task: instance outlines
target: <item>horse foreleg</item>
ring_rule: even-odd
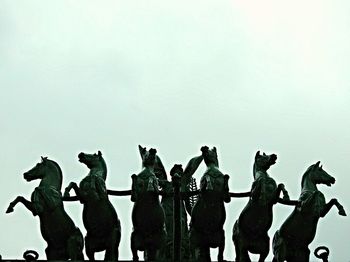
[[[70,196],[69,192],[73,189],[75,192],[76,196],[80,199],[81,197],[80,190],[78,186],[75,182],[70,182],[68,186],[65,189],[64,193],[64,197],[68,197]]]
[[[14,211],[14,207],[19,203],[21,203],[30,211],[35,215],[35,212],[33,204],[28,200],[21,196],[17,196],[15,200],[10,203],[6,211],[6,213],[12,213]]]
[[[280,197],[281,191],[283,194],[283,200],[290,200],[290,198],[288,192],[285,188],[285,185],[281,183],[280,185],[279,183],[275,194],[275,201],[277,204],[278,198]]]
[[[338,208],[338,214],[344,216],[346,216],[345,210],[344,210],[343,206],[339,203],[337,199],[333,198],[324,206],[321,212],[320,216],[323,217],[327,214],[334,205]]]

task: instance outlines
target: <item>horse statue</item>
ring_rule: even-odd
[[[346,216],[343,206],[334,198],[327,203],[326,203],[324,195],[317,188],[317,184],[323,184],[330,186],[335,183],[335,178],[331,176],[320,166],[319,160],[317,163],[310,166],[302,176],[301,187],[301,194],[299,198],[300,205],[296,206],[292,213],[286,220],[275,234],[273,240],[273,252],[274,256],[273,261],[278,262],[286,261],[291,262],[309,262],[310,251],[308,246],[313,240],[315,236],[318,222],[320,217],[324,217],[329,212],[333,205],[337,206],[339,215]]]
[[[142,162],[143,170],[137,175],[132,175],[132,182],[131,199],[134,203],[132,214],[133,231],[131,235],[131,248],[133,256],[133,261],[138,261],[138,250],[144,251],[145,261],[154,261],[157,257],[160,249],[164,243],[166,238],[165,223],[165,214],[159,200],[159,185],[158,180],[154,172],[154,168],[156,159],[156,150],[151,148],[148,152],[144,147],[139,146],[139,150],[142,158]]]
[[[100,151],[96,154],[88,154],[81,152],[78,156],[79,161],[87,166],[90,170],[87,176],[80,182],[79,186],[72,181],[65,190],[64,196],[69,198],[69,193],[71,189],[74,189],[76,195],[83,205],[83,222],[87,232],[85,239],[85,249],[89,260],[95,260],[94,256],[95,252],[105,251],[105,255],[104,260],[113,261],[118,261],[118,249],[121,237],[121,228],[117,213],[109,200],[105,183],[107,175],[107,167]]]
[[[196,261],[211,261],[210,254],[210,248],[219,248],[218,257],[218,261],[224,261],[223,254],[225,242],[225,238],[223,226],[226,219],[226,214],[224,202],[228,203],[232,199],[230,199],[228,183],[229,176],[224,174],[220,171],[217,156],[217,151],[215,147],[211,150],[206,146],[201,148],[203,158],[207,168],[200,181],[200,193],[197,201],[192,210],[190,228],[190,240],[191,246],[199,251],[199,256]]]
[[[39,186],[35,188],[30,201],[19,195],[9,206],[6,213],[12,213],[16,204],[21,203],[35,216],[39,215],[41,233],[44,239],[47,243],[47,248],[45,249],[47,260],[84,260],[82,251],[84,243],[83,237],[80,231],[75,225],[64,209],[61,192],[62,180],[62,172],[58,164],[46,157],[42,157],[42,161],[28,171],[24,173],[24,180],[31,181],[37,179],[41,179]]]
[[[191,213],[192,208],[189,203],[188,198],[182,193],[187,193],[192,176],[198,168],[203,159],[202,155],[190,159],[184,171],[181,165],[175,164],[170,171],[170,177],[173,177],[176,173],[180,178],[180,191],[182,194],[182,201],[180,202],[181,232],[181,259],[188,259],[191,257],[191,253],[189,239],[189,234],[187,218],[187,213]],[[162,249],[162,256],[165,258],[173,258],[173,243],[174,211],[173,213],[174,206],[173,193],[174,193],[172,181],[168,181],[166,172],[160,159],[157,155],[155,167],[155,173],[159,180],[160,187],[163,193],[161,203],[165,213],[165,221],[167,236],[165,245]]]
[[[267,174],[267,170],[276,163],[277,157],[275,154],[267,155],[264,152],[262,156],[258,150],[255,156],[255,161],[253,167],[253,171],[254,181],[251,190],[251,195],[247,204],[241,213],[233,228],[233,236],[232,238],[235,246],[237,262],[251,262],[248,252],[260,255],[259,262],[264,262],[269,253],[270,239],[268,235],[268,231],[272,225],[273,215],[273,205],[276,204],[281,192],[283,192],[285,200],[289,200],[288,192],[285,189],[284,184],[276,184],[275,180]]]

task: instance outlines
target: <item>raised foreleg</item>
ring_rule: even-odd
[[[338,214],[342,216],[346,216],[346,213],[343,207],[338,201],[336,198],[333,198],[325,205],[321,212],[320,216],[323,217],[327,214],[334,205],[338,208]]]
[[[15,200],[10,203],[6,211],[6,213],[12,213],[14,211],[14,207],[19,203],[22,203],[27,209],[33,213],[33,215],[36,215],[33,203],[30,201],[21,196],[17,196]]]
[[[280,196],[281,192],[283,193],[283,200],[290,200],[290,198],[288,192],[285,188],[285,185],[281,183],[282,184],[278,184],[277,189],[275,195],[275,202],[276,204]]]
[[[64,193],[64,197],[68,197],[70,196],[69,192],[71,191],[72,188],[74,190],[76,195],[79,199],[81,202],[81,194],[80,190],[78,186],[75,182],[70,182],[68,186],[65,189]]]

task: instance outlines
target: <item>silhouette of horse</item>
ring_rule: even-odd
[[[65,211],[63,205],[61,192],[62,180],[62,171],[57,163],[47,158],[42,157],[42,161],[30,170],[24,173],[24,177],[28,182],[37,179],[41,179],[39,186],[35,188],[35,189],[31,196],[31,201],[27,200],[23,196],[18,196],[9,206],[6,213],[10,213],[14,211],[14,208],[17,203],[22,203],[34,216],[38,215],[40,220],[40,227],[42,236],[47,243],[47,248],[45,249],[47,260],[83,260],[84,258],[82,252],[84,242],[83,237],[79,229],[74,224],[72,220]]]
[[[225,238],[223,226],[226,219],[226,213],[224,203],[230,202],[228,183],[229,176],[222,173],[219,169],[216,147],[211,150],[206,146],[201,148],[203,159],[207,166],[207,170],[203,175],[200,182],[200,192],[199,197],[192,210],[190,229],[190,242],[193,248],[198,249],[199,253],[198,261],[211,261],[210,254],[210,248],[219,248],[218,257],[218,261],[223,261],[223,254],[225,242]]]
[[[346,216],[346,214],[343,208],[339,203],[337,199],[332,199],[326,204],[324,195],[317,189],[317,184],[323,184],[330,186],[335,183],[335,178],[331,176],[320,166],[320,161],[308,168],[302,177],[301,186],[301,194],[299,198],[300,205],[296,207],[280,228],[275,234],[273,240],[273,252],[274,256],[273,261],[278,262],[286,261],[291,262],[308,262],[310,251],[308,246],[313,240],[316,234],[317,224],[320,217],[324,217],[330,210],[333,205],[337,206],[339,215]]]
[[[78,155],[79,161],[87,166],[90,170],[88,174],[80,183],[78,188],[77,183],[71,182],[65,190],[65,197],[69,197],[69,191],[73,188],[78,198],[83,205],[83,222],[87,232],[85,239],[85,247],[87,256],[90,260],[94,260],[94,253],[106,250],[104,260],[113,261],[118,261],[118,251],[121,235],[120,221],[114,208],[109,200],[105,183],[107,172],[107,168],[101,152],[99,150],[97,154],[87,154],[82,152]]]
[[[260,254],[259,262],[264,262],[269,252],[269,240],[268,231],[272,225],[273,215],[273,205],[276,204],[280,194],[283,190],[284,198],[289,200],[288,192],[284,188],[283,184],[277,185],[274,179],[268,175],[267,170],[276,163],[277,156],[275,154],[267,155],[264,152],[262,156],[258,150],[255,156],[255,160],[253,168],[254,181],[251,190],[251,195],[249,201],[241,213],[233,228],[233,240],[236,252],[236,262],[251,262],[248,252]]]
[[[133,261],[138,261],[138,257],[137,250],[144,251],[144,256],[146,261],[154,261],[157,257],[157,253],[164,243],[166,238],[165,223],[165,214],[159,200],[159,187],[158,180],[154,172],[154,167],[156,159],[156,149],[151,149],[148,151],[139,145],[139,149],[142,159],[143,170],[137,175],[132,175],[132,192],[131,199],[134,203],[132,214],[133,231],[131,235],[131,248],[133,256]]]

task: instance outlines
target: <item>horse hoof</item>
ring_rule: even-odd
[[[340,209],[338,212],[339,215],[343,216],[347,216],[347,215],[344,209]]]
[[[10,213],[14,212],[14,208],[12,207],[8,207],[8,210],[7,208],[6,213]]]

